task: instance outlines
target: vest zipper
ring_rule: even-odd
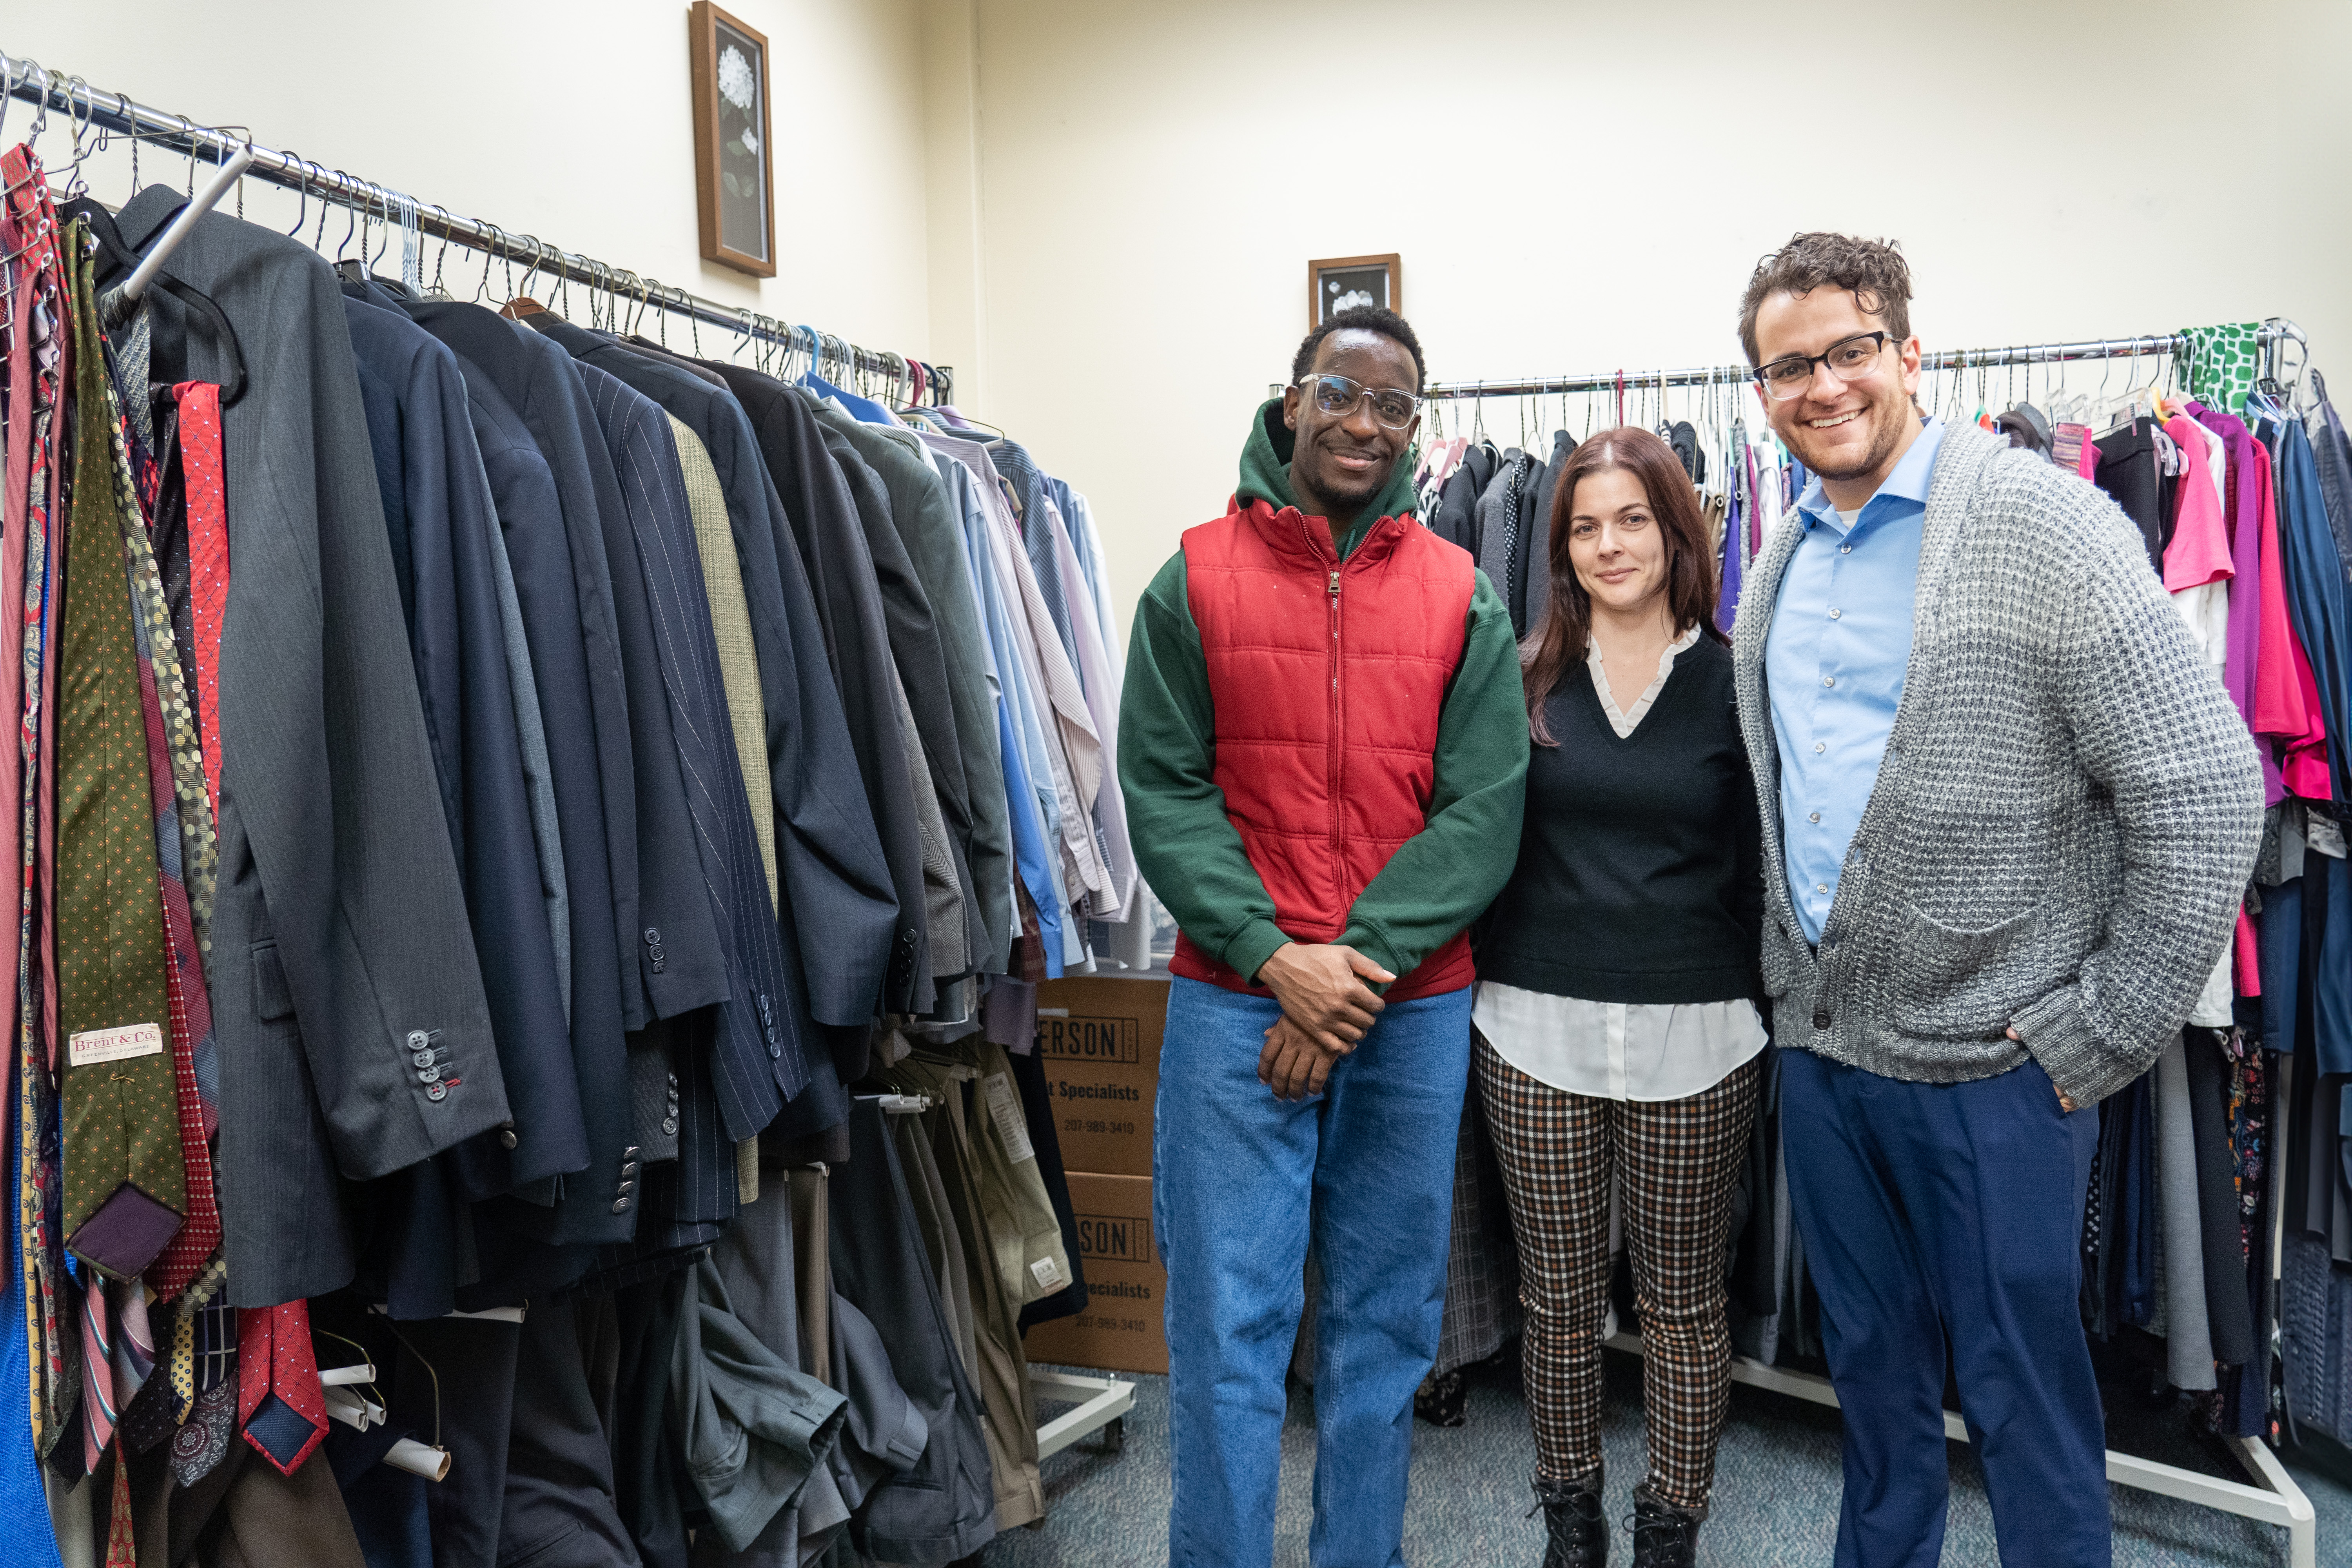
[[[1343,840],[1344,709],[1341,668],[1340,571],[1335,567],[1329,572],[1330,696],[1328,757],[1328,789],[1331,805],[1331,843],[1335,875],[1342,871]]]

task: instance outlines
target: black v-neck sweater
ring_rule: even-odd
[[[1517,868],[1486,919],[1476,957],[1481,977],[1535,991],[1600,1002],[1686,1004],[1760,997],[1761,859],[1757,801],[1736,717],[1729,649],[1705,637],[1680,654],[1653,706],[1628,739],[1615,735],[1584,665],[1570,668],[1547,702],[1547,721],[1558,745],[1533,747]]]

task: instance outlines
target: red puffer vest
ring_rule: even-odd
[[[1276,923],[1299,942],[1331,942],[1345,930],[1350,907],[1399,847],[1425,827],[1442,704],[1462,654],[1475,573],[1469,554],[1405,517],[1381,517],[1343,564],[1337,560],[1327,522],[1259,500],[1182,535],[1189,605],[1202,638],[1214,711],[1215,779],[1248,855],[1276,905]],[[1459,989],[1475,977],[1466,936],[1459,933],[1387,990],[1391,1001]],[[1269,994],[1180,935],[1171,972],[1234,990]]]

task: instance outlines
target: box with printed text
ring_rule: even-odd
[[[1102,1370],[1165,1373],[1169,1367],[1164,1322],[1165,1268],[1154,1238],[1151,1216],[1152,1183],[1147,1178],[1070,1172],[1068,1182],[1089,1300],[1085,1312],[1038,1325],[1024,1335],[1024,1355],[1031,1362]]]
[[[1087,976],[1048,982],[1039,987],[1036,1048],[1051,1097],[1058,1144],[1066,1170],[1147,1178],[1152,1173],[1153,1112],[1169,987],[1166,977]]]

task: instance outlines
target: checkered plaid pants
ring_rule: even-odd
[[[1600,1466],[1601,1347],[1611,1270],[1610,1209],[1612,1177],[1621,1193],[1642,1330],[1650,1493],[1675,1508],[1706,1509],[1729,1394],[1730,1343],[1724,1312],[1729,1202],[1755,1120],[1760,1063],[1751,1059],[1711,1089],[1680,1100],[1654,1102],[1615,1101],[1562,1092],[1514,1068],[1480,1036],[1474,1036],[1474,1064],[1504,1175],[1519,1253],[1526,1318],[1522,1364],[1542,1478],[1572,1481]]]

